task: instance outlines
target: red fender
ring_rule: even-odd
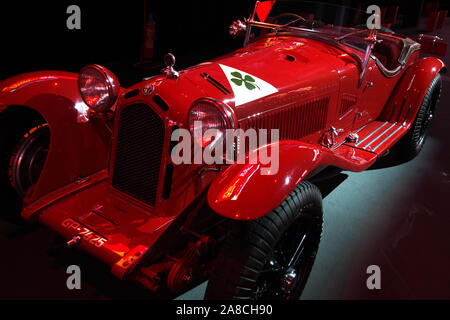
[[[81,178],[89,176],[107,167],[111,134],[107,129],[102,119],[90,118],[86,115],[88,108],[82,101],[78,88],[78,74],[65,72],[46,71],[23,74],[0,82],[0,116],[6,114],[5,111],[18,106],[31,108],[38,112],[47,121],[51,135],[51,139],[49,151],[40,179],[34,187],[32,193],[27,197],[26,202],[31,203],[57,189]]]
[[[247,220],[258,219],[279,206],[301,181],[317,168],[326,165],[334,165],[347,170],[356,171],[362,171],[366,169],[376,161],[376,154],[344,145],[333,151],[320,146],[293,140],[286,140],[277,143],[279,150],[279,161],[278,172],[273,175],[261,175],[261,169],[269,167],[260,163],[258,158],[257,164],[241,164],[235,163],[219,174],[213,182],[208,192],[208,203],[215,212],[227,218],[239,220]],[[266,146],[257,150],[270,147]]]
[[[381,117],[382,121],[394,122],[398,119],[406,119],[405,125],[409,126],[413,123],[428,88],[438,73],[442,72],[446,72],[447,69],[444,63],[440,59],[433,57],[425,57],[427,58],[422,58],[413,63],[404,74],[394,90],[385,108]]]

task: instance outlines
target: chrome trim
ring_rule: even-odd
[[[82,68],[79,74],[78,81],[78,88],[82,99],[85,104],[90,108],[96,112],[100,113],[104,113],[113,107],[117,100],[120,92],[120,84],[116,76],[110,70],[100,65],[94,64],[92,65],[88,65]],[[106,83],[108,90],[109,97],[108,102],[103,104],[103,107],[98,108],[94,108],[89,105],[85,100],[81,92],[81,82],[80,84],[81,79],[80,75],[87,69],[92,69],[99,73],[104,79]]]
[[[375,60],[376,64],[381,72],[382,72],[382,74],[389,78],[390,78],[394,77],[400,73],[403,68],[403,67],[404,66],[400,65],[396,68],[394,70],[390,70],[385,67],[379,60],[378,58],[372,55],[371,54],[371,58]]]
[[[226,121],[228,125],[228,129],[236,129],[238,121],[233,109],[229,106],[228,105],[213,98],[201,98],[194,101],[194,102],[190,108],[188,114],[188,119],[191,110],[195,105],[201,102],[206,102],[212,104],[221,111],[222,115],[225,117],[225,121]],[[189,119],[188,122],[189,124]]]
[[[365,149],[369,147],[373,143],[377,140],[396,125],[396,123],[394,123],[390,126],[380,134],[373,139],[367,144],[363,147]]]
[[[413,39],[405,38],[407,39],[402,39],[404,44],[402,51],[398,59],[399,63],[404,66],[407,62],[411,54],[415,51],[420,50],[421,46],[420,44],[412,40]]]
[[[400,129],[404,128],[403,126],[399,125],[399,127],[387,137],[384,139],[377,145],[371,150],[374,151],[378,148],[389,139],[399,131]]]
[[[337,129],[333,126],[330,127],[330,128],[323,133],[320,139],[320,144],[324,147],[328,148],[328,149],[332,148],[335,144],[336,141],[335,141],[339,134],[339,132],[341,132],[344,130],[342,129]],[[342,142],[341,146],[343,144]]]
[[[358,147],[373,135],[386,125],[389,122],[385,122],[382,124],[375,130],[370,134],[364,138],[358,143],[354,146]]]
[[[397,60],[399,64],[395,69],[391,70],[387,69],[381,62],[378,58],[371,54],[371,58],[374,59],[378,67],[383,74],[384,75],[389,78],[396,77],[394,76],[398,75],[405,66],[409,58],[413,52],[420,50],[421,47],[420,44],[408,38],[402,39],[403,43],[403,47],[401,52]]]
[[[444,39],[436,35],[431,35],[419,34],[418,39],[418,40],[427,39],[435,41],[441,41]]]
[[[179,72],[175,71],[173,67],[175,64],[176,60],[174,55],[170,53],[169,53],[165,55],[164,62],[166,66],[167,67],[163,69],[162,72],[166,77],[168,79],[178,79],[179,77]]]
[[[371,28],[369,32],[370,32],[368,37],[364,40],[368,42],[368,46],[366,48],[362,67],[362,71],[359,75],[359,79],[358,88],[361,87],[364,81],[369,65],[371,54],[376,43],[378,42],[377,37],[377,32],[375,28]]]
[[[356,143],[354,144],[358,143],[359,139],[359,135],[356,133],[350,133],[346,138],[346,142],[351,143]]]
[[[268,29],[277,29],[282,28],[287,30],[296,31],[303,31],[315,33],[326,34],[328,33],[324,32],[323,32],[319,30],[297,27],[288,26],[284,26],[262,22],[261,22],[250,20],[251,21],[247,21],[247,24],[251,26],[255,26]]]
[[[317,30],[294,27],[289,26],[282,28],[288,30],[285,32],[305,32],[302,37],[310,38],[316,40],[324,42],[337,48],[343,51],[347,54],[353,58],[358,62],[358,66],[359,72],[362,72],[362,68],[363,62],[359,56],[346,48],[347,45],[343,45],[335,40],[335,38],[330,37],[328,33]],[[250,32],[252,26],[260,27],[270,29],[274,29],[281,26],[273,24],[264,23],[252,21],[246,21],[249,26],[247,33],[247,37],[249,36]],[[248,45],[249,39],[246,38],[244,46]],[[358,47],[357,50],[362,51]],[[266,36],[271,36],[270,34]]]

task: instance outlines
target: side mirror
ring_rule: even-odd
[[[229,30],[229,34],[234,37],[239,37],[244,36],[247,30],[247,25],[243,22],[239,20],[236,20],[230,25]]]
[[[417,38],[413,39],[421,45],[421,52],[423,53],[436,55],[441,56],[445,56],[446,54],[447,47],[447,43],[444,42],[443,39],[437,36],[428,35],[420,34]]]

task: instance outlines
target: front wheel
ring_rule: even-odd
[[[0,186],[3,191],[0,195],[0,199],[8,215],[12,217],[17,216],[21,209],[23,199],[31,188],[38,180],[47,156],[50,140],[50,135],[48,126],[44,123],[35,124],[28,127],[15,124],[9,123],[2,127],[0,139]]]
[[[322,231],[322,198],[319,189],[314,185],[306,181],[299,184],[281,205],[267,215],[257,220],[246,222],[237,222],[220,252],[210,277],[205,296],[206,299],[250,299],[254,300],[279,299],[291,300],[299,298],[306,283],[317,253]]]

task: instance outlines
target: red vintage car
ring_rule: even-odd
[[[79,74],[49,71],[24,74],[0,82],[0,173],[2,213],[18,214],[27,221],[41,223],[67,239],[67,245],[84,250],[111,266],[112,273],[120,279],[140,282],[152,291],[168,289],[179,294],[208,277],[207,299],[292,299],[300,296],[313,264],[322,233],[322,196],[314,180],[335,169],[359,172],[368,168],[393,147],[399,148],[405,158],[412,159],[422,148],[441,93],[441,74],[447,68],[439,58],[421,56],[443,44],[437,37],[423,36],[414,40],[379,26],[368,27],[362,11],[349,11],[313,3],[301,4],[299,11],[286,11],[284,2],[265,1],[257,4],[250,18],[232,23],[230,33],[245,38],[243,48],[222,57],[178,72],[174,69],[174,56],[168,55],[163,73],[126,88],[120,87],[117,77],[110,71],[98,65],[86,66]],[[231,155],[244,154],[241,162],[220,156],[224,162],[179,163],[173,159],[184,132],[193,133],[188,145],[205,150],[218,141],[231,141]],[[226,130],[277,132],[265,143],[253,149],[251,139],[225,136]],[[262,150],[278,156],[276,166],[271,168],[261,159]],[[195,136],[195,122],[202,122],[200,139]],[[221,138],[208,136],[209,128],[221,133]]]

